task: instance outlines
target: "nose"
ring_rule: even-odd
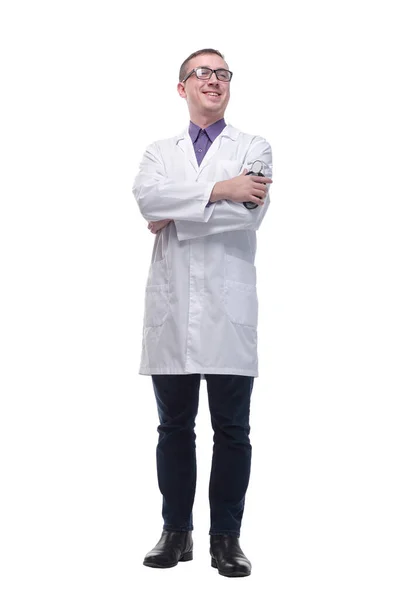
[[[209,82],[218,83],[218,78],[217,80],[216,74],[217,73],[213,72],[210,77]],[[214,77],[214,81],[213,79]]]

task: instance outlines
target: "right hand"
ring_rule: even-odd
[[[155,234],[162,229],[168,225],[172,220],[173,219],[163,219],[165,220],[154,221],[150,221],[148,224],[148,228],[151,232]]]
[[[229,199],[234,202],[242,203],[246,201],[250,201],[260,205],[264,204],[264,199],[268,192],[267,184],[272,183],[272,179],[262,176],[258,176],[252,175],[246,176],[247,170],[245,168],[241,174],[225,182],[224,183],[229,185]]]

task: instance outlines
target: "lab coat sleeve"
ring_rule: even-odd
[[[254,230],[258,230],[264,218],[270,203],[269,189],[270,185],[267,185],[268,192],[263,204],[254,209],[249,210],[241,203],[225,200],[218,201],[214,203],[215,208],[213,212],[206,222],[200,222],[177,220],[175,222],[178,240],[181,241],[225,232],[245,229]],[[238,175],[242,172],[245,167],[249,171],[254,161],[259,160],[263,163],[263,172],[265,176],[272,178],[272,154],[270,144],[262,137],[256,136],[250,146]]]
[[[174,181],[166,176],[164,164],[156,142],[146,148],[144,155],[140,164],[139,171],[134,181],[132,191],[137,201],[142,216],[148,221],[156,221],[166,219],[195,222],[207,222],[215,208],[214,203],[208,204],[212,190],[216,182],[196,182]]]

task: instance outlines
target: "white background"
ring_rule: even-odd
[[[1,73],[1,213],[0,217],[1,463],[1,597],[5,600],[36,598],[64,600],[205,597],[329,600],[399,598],[399,398],[399,152],[398,31],[393,2],[256,1],[229,6],[207,1],[154,3],[73,1],[23,2],[4,2],[0,17]],[[258,234],[259,347],[260,377],[255,380],[251,410],[253,461],[240,544],[254,566],[251,578],[227,580],[211,568],[208,550],[208,483],[213,440],[204,380],[197,423],[198,481],[194,515],[194,561],[166,570],[148,569],[141,562],[162,534],[161,497],[157,488],[155,455],[157,416],[151,377],[139,376],[144,290],[154,240],[130,190],[146,144],[182,131],[189,119],[186,103],[176,93],[179,66],[191,52],[208,46],[221,50],[234,74],[226,121],[246,132],[264,136],[272,145],[274,169],[270,208]]]

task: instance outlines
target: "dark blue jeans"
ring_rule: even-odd
[[[214,431],[214,441],[209,490],[210,514],[210,534],[227,534],[239,536],[250,472],[252,448],[249,438],[250,428],[249,422],[250,400],[255,377],[237,375],[205,374],[212,427]],[[159,438],[156,451],[158,483],[163,498],[162,513],[164,524],[163,529],[171,531],[188,531],[193,529],[192,507],[194,502],[196,483],[196,436],[194,431],[199,402],[200,374],[182,375],[152,375],[153,386],[156,398],[160,424],[158,428]]]

